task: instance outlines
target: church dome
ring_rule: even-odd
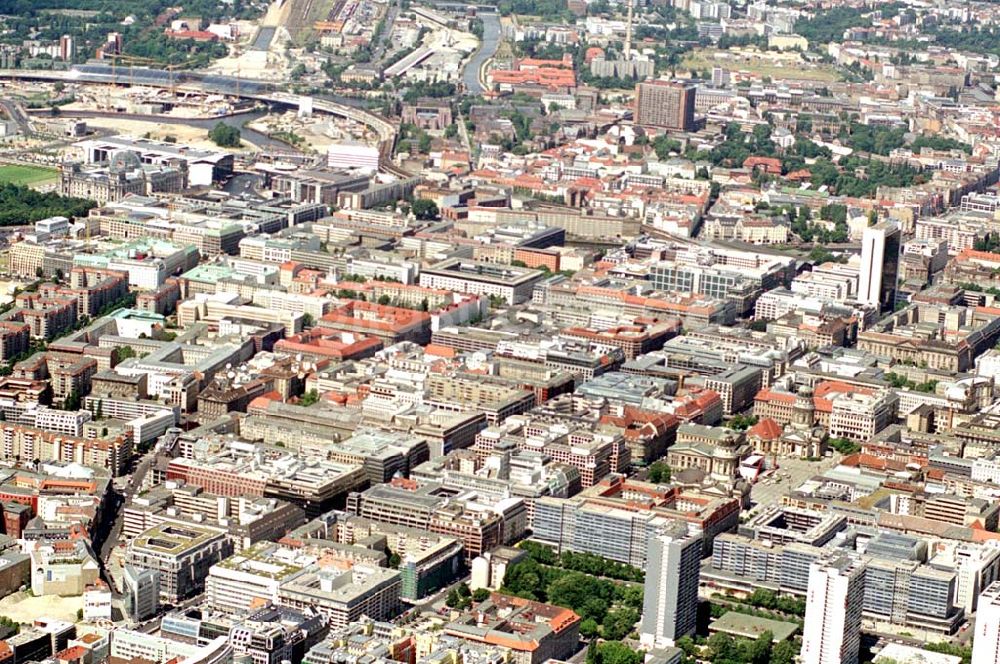
[[[109,162],[109,170],[113,173],[125,173],[140,169],[142,165],[139,156],[135,152],[127,150],[117,150],[112,153]]]

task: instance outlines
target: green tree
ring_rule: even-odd
[[[432,147],[432,140],[430,136],[426,133],[422,133],[418,140],[418,148],[419,152],[426,154],[430,152]]]
[[[0,183],[0,226],[22,225],[54,216],[79,217],[86,215],[89,210],[97,205],[94,201],[78,198],[62,196],[54,192],[40,192],[25,186],[8,183]],[[36,276],[44,277],[44,270],[36,270]]]
[[[215,144],[221,147],[236,148],[241,146],[241,134],[240,130],[224,123],[220,121],[210,130],[208,136]]]
[[[4,638],[20,633],[20,624],[7,616],[0,616],[0,627],[3,627]]]
[[[438,218],[439,214],[439,210],[437,204],[432,201],[425,199],[417,199],[413,204],[411,209],[416,218],[420,220],[433,220]]]
[[[829,262],[840,263],[846,262],[847,258],[845,255],[833,253],[821,245],[815,245],[810,251],[808,255],[808,260],[817,265]]]
[[[600,626],[598,622],[592,618],[585,618],[580,625],[580,635],[586,638],[593,638],[599,634]]]
[[[675,139],[671,138],[665,134],[659,134],[653,141],[653,148],[659,160],[664,160],[668,158],[672,152],[678,154],[681,150],[681,143]]]
[[[906,129],[902,127],[889,127],[864,125],[853,121],[844,133],[843,130],[841,136],[854,149],[884,156],[905,144]]]
[[[448,607],[460,610],[467,608],[472,605],[472,593],[467,584],[463,582],[449,591],[445,602]]]
[[[773,638],[773,633],[769,631],[765,631],[755,640],[750,643],[748,650],[748,659],[751,664],[769,664],[772,658]]]
[[[692,664],[695,662],[700,651],[700,647],[695,642],[691,636],[686,635],[676,640],[675,646],[684,652],[684,656],[681,663],[685,664]]]
[[[545,597],[542,583],[544,571],[538,563],[533,560],[529,559],[508,568],[501,590],[507,593],[528,599],[541,600]]]
[[[762,588],[758,588],[749,596],[748,601],[751,605],[762,608],[770,609],[774,608],[776,601],[776,596],[772,591]]]
[[[591,617],[602,623],[609,606],[608,598],[602,596],[602,589],[596,579],[582,573],[570,572],[553,581],[546,590],[549,603],[572,608],[585,617]]]
[[[972,150],[970,145],[952,138],[936,135],[921,135],[911,143],[910,148],[914,153],[919,153],[922,148],[927,147],[937,151],[950,150],[960,150],[970,154]]]
[[[737,656],[735,640],[730,636],[722,632],[717,632],[708,638],[707,645],[712,654],[712,662],[718,662],[727,661]]]
[[[642,653],[635,651],[627,645],[619,641],[605,641],[599,645],[599,664],[642,664],[644,658]]]
[[[74,388],[65,398],[63,402],[63,410],[70,411],[76,411],[80,409],[81,403],[81,397],[79,391]]]
[[[972,648],[945,642],[924,643],[923,648],[929,651],[957,656],[962,658],[962,664],[971,664],[972,656]]]
[[[741,415],[739,414],[734,416],[728,421],[725,424],[726,427],[734,430],[741,431],[745,430],[756,424],[758,420],[757,415]]]
[[[799,653],[793,644],[789,641],[785,640],[780,642],[773,647],[771,655],[771,660],[772,664],[794,664],[796,658]]]
[[[831,42],[839,42],[843,37],[844,31],[850,28],[869,24],[864,12],[851,7],[838,7],[825,11],[819,11],[810,17],[800,18],[794,25],[796,34],[802,35],[812,44],[824,45]]]
[[[640,617],[638,611],[630,607],[620,607],[608,611],[603,622],[602,636],[609,641],[622,640],[630,634],[638,621]]]
[[[319,395],[316,389],[314,387],[304,394],[298,402],[300,406],[306,407],[311,406],[319,401]]]
[[[663,461],[657,461],[650,465],[647,477],[648,481],[655,483],[666,483],[671,481],[671,468]]]
[[[860,446],[855,442],[845,438],[834,438],[829,441],[830,447],[842,454],[847,455],[853,454],[860,451]]]

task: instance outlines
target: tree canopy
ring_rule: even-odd
[[[21,225],[31,223],[54,216],[77,217],[86,215],[89,210],[96,206],[95,202],[81,198],[65,197],[53,192],[42,193],[24,186],[7,183],[0,183],[0,226]]]
[[[432,201],[424,199],[417,199],[413,204],[411,209],[416,218],[420,220],[432,220],[437,218],[439,214],[439,210],[437,204]]]
[[[812,44],[822,45],[832,42],[842,41],[844,31],[850,28],[866,25],[870,22],[864,15],[862,11],[852,7],[842,6],[815,13],[812,17],[799,19],[795,24],[795,33],[804,37]]]
[[[209,131],[209,138],[217,145],[221,147],[240,147],[241,143],[241,135],[240,130],[224,123],[220,121]]]

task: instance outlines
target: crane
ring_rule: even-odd
[[[176,97],[176,87],[173,73],[176,65],[172,64],[165,64],[158,60],[142,57],[117,54],[110,56],[111,61],[112,79],[114,83],[117,83],[117,67],[120,62],[129,66],[129,85],[134,87],[134,69],[135,65],[146,66],[154,66],[158,68],[164,69],[168,72],[169,82],[169,89],[172,97]]]

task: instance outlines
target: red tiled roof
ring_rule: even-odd
[[[776,421],[771,418],[764,418],[750,428],[747,434],[755,436],[763,440],[776,440],[781,436],[783,429]]]
[[[73,661],[81,659],[90,652],[82,646],[76,645],[65,649],[59,652],[54,655],[55,659],[60,660]]]

